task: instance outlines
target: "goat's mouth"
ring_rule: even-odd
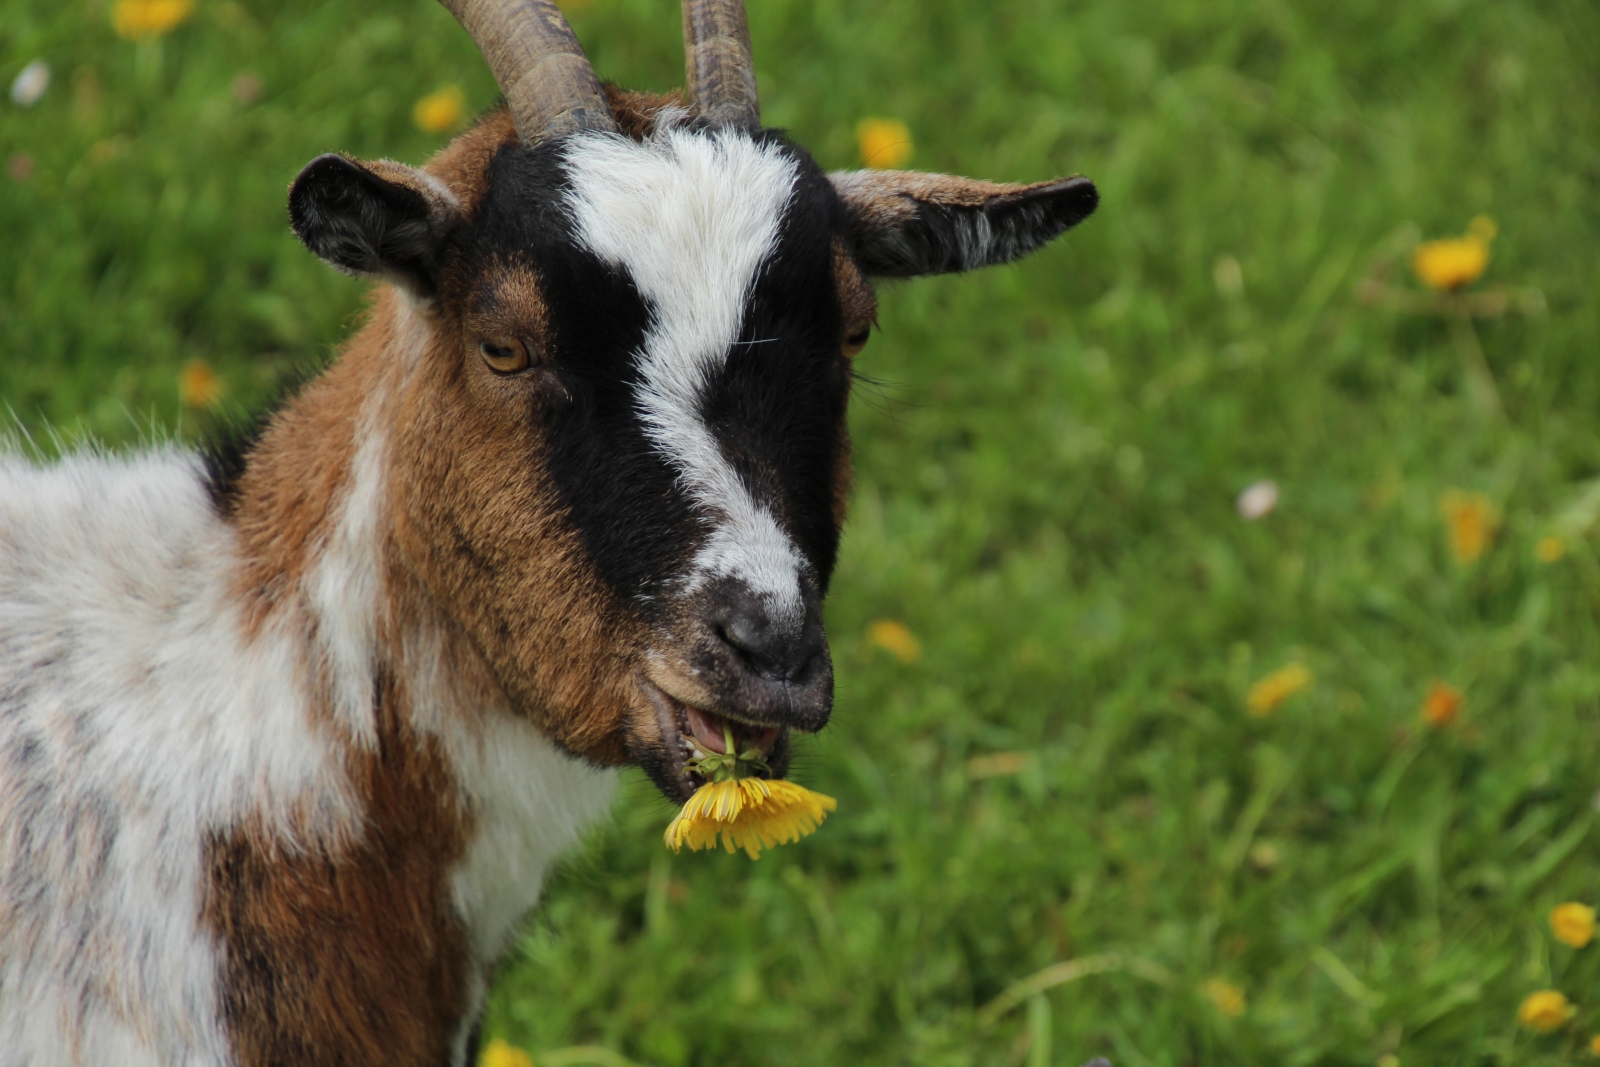
[[[766,758],[775,778],[781,776],[787,760],[788,730],[784,727],[753,724],[703,709],[676,698],[655,682],[641,677],[640,688],[654,709],[661,733],[662,749],[639,761],[655,783],[668,798],[682,803],[707,781],[687,765],[701,751],[725,754],[729,736],[738,752],[757,750]]]

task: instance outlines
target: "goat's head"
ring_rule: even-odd
[[[1094,210],[1095,188],[1081,177],[1021,187],[894,171],[827,175],[784,135],[760,128],[744,13],[739,0],[684,0],[688,96],[651,102],[602,89],[551,0],[444,0],[484,50],[508,101],[424,170],[326,155],[308,165],[290,191],[291,220],[304,243],[341,270],[388,279],[407,295],[429,334],[408,370],[390,475],[403,565],[471,639],[513,705],[570,750],[601,762],[636,761],[675,800],[694,788],[682,771],[689,741],[722,752],[725,734],[767,750],[775,774],[787,765],[789,730],[815,731],[829,720],[833,678],[820,607],[835,561],[850,475],[845,413],[854,359],[876,318],[870,277],[945,272],[1009,260],[1036,248]]]

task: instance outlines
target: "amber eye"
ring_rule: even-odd
[[[526,369],[530,363],[528,351],[524,343],[514,337],[504,336],[497,336],[484,339],[479,344],[480,352],[486,364],[498,374],[512,374]]]
[[[853,358],[862,351],[870,337],[871,324],[869,323],[850,328],[842,341],[842,353],[847,358]]]

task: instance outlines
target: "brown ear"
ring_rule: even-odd
[[[999,184],[954,176],[898,171],[865,170],[832,173],[829,178],[845,203],[851,220],[854,252],[864,272],[880,276],[909,276],[962,271],[1011,261],[1033,251],[1094,212],[1099,196],[1091,180],[1076,176],[1029,185]]]
[[[454,196],[440,181],[416,169],[390,161],[363,162],[328,153],[307,164],[291,186],[289,196],[290,221],[295,233],[312,252],[345,273],[391,281],[422,300],[431,300],[437,293],[437,267],[445,240],[460,218],[460,208]]]

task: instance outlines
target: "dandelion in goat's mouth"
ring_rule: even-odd
[[[756,746],[739,753],[731,727],[724,723],[723,729],[726,752],[716,754],[694,744],[699,756],[687,761],[684,774],[697,774],[708,780],[690,798],[665,831],[665,843],[676,852],[686,845],[693,851],[716,847],[719,835],[723,846],[730,854],[742,848],[752,859],[758,859],[763,849],[796,841],[812,833],[836,806],[836,800],[786,780],[757,777],[768,770],[762,751]]]

